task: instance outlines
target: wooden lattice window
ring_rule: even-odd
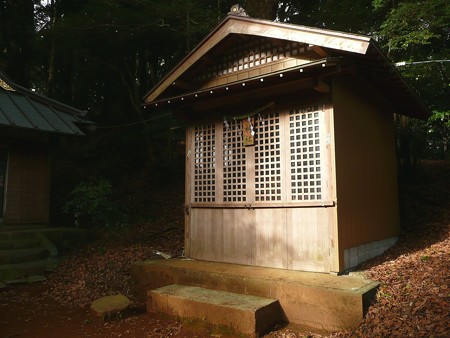
[[[246,160],[245,147],[243,146],[242,135],[242,121],[234,121],[229,124],[225,124],[223,128],[223,202],[246,202]]]
[[[194,134],[195,161],[194,170],[194,202],[215,202],[215,183],[216,179],[215,172],[215,125],[212,124],[195,127]]]
[[[266,39],[255,40],[245,44],[240,44],[229,49],[229,52],[224,56],[218,60],[216,65],[206,68],[205,72],[200,75],[200,79],[207,79],[221,76],[241,71],[288,58],[294,58],[299,55],[312,49],[310,46],[296,42],[291,42],[281,46],[269,41]]]
[[[312,109],[298,109],[290,112],[289,120],[290,140],[291,189],[291,197],[293,201],[299,201],[322,200],[322,166],[321,131],[323,124],[323,112],[319,111],[309,111]]]
[[[327,158],[326,142],[328,142],[325,129],[326,114],[322,106],[313,106],[288,111],[252,116],[250,128],[254,139],[254,144],[244,145],[248,129],[241,120],[233,119],[219,123],[206,124],[192,128],[193,148],[190,153],[193,161],[191,174],[192,184],[191,194],[193,203],[234,203],[243,205],[260,203],[265,206],[269,203],[297,203],[323,201],[329,196],[326,190]]]
[[[255,201],[282,201],[281,172],[281,156],[280,133],[280,118],[278,113],[264,116],[256,120],[255,125],[256,134],[255,153]]]

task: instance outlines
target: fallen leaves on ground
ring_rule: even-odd
[[[337,332],[326,335],[306,331],[293,325],[278,329],[266,336],[283,338],[364,337],[450,337],[450,189],[450,162],[428,162],[416,176],[403,182],[400,189],[403,230],[398,243],[384,254],[363,264],[360,268],[370,278],[380,282],[380,288],[361,325],[353,330]],[[150,223],[137,224],[126,230],[110,232],[98,240],[64,258],[56,270],[39,290],[44,290],[43,294],[32,294],[28,291],[14,288],[2,291],[2,302],[0,308],[10,308],[11,303],[26,306],[18,332],[30,325],[38,315],[57,306],[59,311],[76,307],[83,310],[73,313],[60,313],[65,325],[75,321],[74,317],[89,318],[87,314],[77,313],[85,310],[91,301],[104,296],[119,293],[132,297],[129,286],[131,264],[139,260],[162,259],[157,251],[175,255],[181,255],[183,244],[183,229],[179,225],[183,214],[178,211],[180,219],[172,229],[167,223],[160,224]],[[160,318],[152,316],[141,317],[131,315],[121,321],[99,325],[92,324],[86,319],[80,326],[82,331],[90,329],[89,336],[134,337],[191,337],[193,333],[199,337],[217,336],[206,329],[191,331],[184,323],[172,318]],[[144,311],[143,304],[134,304],[136,311]],[[40,328],[43,324],[42,319],[39,319]]]
[[[83,306],[90,304],[93,300],[105,296],[119,293],[131,297],[130,284],[130,269],[132,264],[138,261],[157,259],[162,259],[158,252],[166,253],[172,256],[176,256],[182,254],[183,240],[183,233],[178,229],[173,229],[166,231],[145,233],[146,226],[135,226],[131,229],[127,229],[115,234],[110,234],[63,259],[56,270],[45,283],[48,287],[46,294],[60,304],[69,304]]]

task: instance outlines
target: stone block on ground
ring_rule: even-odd
[[[130,300],[126,297],[120,294],[116,294],[118,295],[107,296],[100,298],[96,300],[91,303],[91,309],[92,313],[98,317],[102,318],[103,320],[108,319],[115,316],[120,312],[126,310],[130,305]]]

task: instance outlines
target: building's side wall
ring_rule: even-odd
[[[48,223],[49,217],[50,172],[50,162],[48,152],[44,149],[40,147],[28,145],[20,145],[10,144],[8,147],[8,162],[7,171],[5,207],[3,218],[3,223],[9,224]]]
[[[380,253],[379,247],[386,248],[394,243],[399,233],[399,218],[393,112],[389,105],[376,91],[362,79],[355,75],[338,77],[333,80],[333,115],[334,119],[336,175],[340,271],[353,267],[362,261]]]

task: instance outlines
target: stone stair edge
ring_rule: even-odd
[[[48,257],[48,258],[37,260],[26,262],[19,263],[5,264],[0,265],[0,271],[6,270],[17,269],[22,269],[35,268],[43,266],[46,267],[50,264],[50,265],[58,262],[60,258],[54,257]]]
[[[148,291],[165,294],[170,294],[174,296],[183,297],[191,296],[196,293],[197,297],[192,297],[191,299],[199,302],[210,301],[217,305],[241,308],[244,309],[253,309],[253,307],[248,307],[248,304],[254,302],[259,306],[264,306],[273,302],[278,302],[277,299],[232,292],[212,289],[204,287],[195,286],[180,284],[172,284],[152,290]],[[225,296],[228,300],[224,303],[219,299],[209,298],[212,296],[217,296],[219,295]]]
[[[150,291],[152,295],[148,301],[148,306],[154,311],[159,311],[179,317],[190,318],[194,318],[205,320],[215,325],[224,325],[248,335],[251,337],[259,337],[268,332],[279,322],[285,321],[284,313],[278,300],[230,292],[214,290],[205,288],[178,284],[173,284]],[[252,305],[252,300],[256,302]],[[247,303],[244,307],[242,303]]]
[[[244,271],[237,271],[230,272],[230,270],[214,271],[207,271],[200,267],[194,267],[178,266],[176,262],[185,260],[186,261],[200,262],[203,264],[216,263],[205,261],[199,261],[192,259],[177,259],[163,260],[152,260],[137,262],[134,265],[143,267],[148,266],[162,267],[175,270],[176,271],[184,271],[188,270],[213,275],[223,275],[237,277],[243,277],[246,279],[259,280],[269,280],[272,282],[276,282],[282,279],[284,284],[300,284],[304,287],[309,288],[316,288],[337,291],[347,293],[364,293],[381,285],[378,281],[363,278],[350,275],[342,275],[338,276],[324,273],[309,272],[270,268],[277,272],[284,274],[293,274],[298,273],[303,276],[310,275],[320,274],[322,278],[329,279],[331,282],[310,282],[313,280],[303,281],[302,279],[294,278],[290,280],[285,277],[274,276],[268,277],[255,275],[254,270],[260,268],[267,269],[263,267],[249,266],[231,263],[224,263],[222,264],[233,266],[240,266],[238,267]],[[344,284],[348,281],[356,282],[360,285],[350,290],[346,288],[337,285],[341,280]],[[246,273],[247,268],[251,270],[252,274],[250,275]],[[170,264],[171,260],[175,262],[174,265]]]

